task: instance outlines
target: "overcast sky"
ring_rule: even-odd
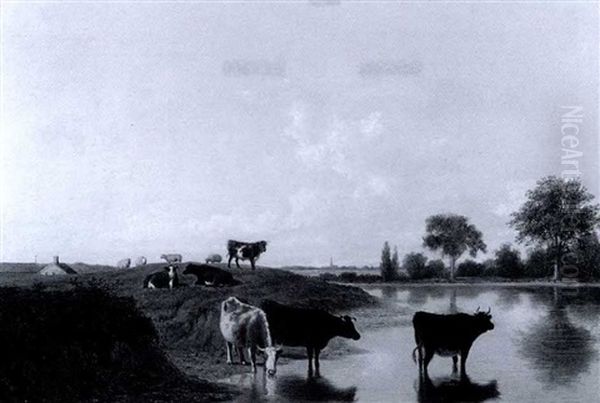
[[[3,94],[2,162],[2,261],[49,261],[56,253],[66,262],[114,263],[119,258],[146,255],[151,262],[166,252],[181,252],[186,260],[201,259],[210,252],[224,253],[227,239],[266,240],[270,243],[261,265],[328,264],[331,256],[337,264],[377,264],[384,240],[398,246],[400,254],[420,250],[426,216],[448,211],[468,216],[483,233],[490,250],[515,238],[506,221],[538,178],[561,172],[561,106],[583,106],[579,135],[580,169],[587,185],[597,194],[598,168],[598,5],[593,3],[458,3],[350,4],[344,1],[330,5],[257,3],[184,3],[3,4],[2,61]]]

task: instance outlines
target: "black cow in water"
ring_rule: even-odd
[[[338,336],[358,340],[360,336],[353,324],[354,319],[348,316],[334,316],[322,310],[297,308],[280,304],[271,300],[263,300],[261,308],[266,314],[274,344],[281,344],[289,346],[306,346],[308,358],[308,375],[313,376],[313,367],[312,363],[314,354],[315,372],[316,376],[320,376],[319,354],[332,338]]]
[[[251,265],[252,270],[255,270],[255,261],[259,259],[261,253],[266,252],[267,241],[262,241],[251,243],[229,240],[227,244],[228,256],[229,254],[228,267],[230,268],[231,262],[234,258],[238,268],[240,268],[239,259],[245,260],[249,260]]]
[[[182,274],[188,274],[195,275],[197,279],[195,284],[216,287],[236,285],[240,283],[240,282],[234,279],[232,274],[229,272],[216,267],[205,264],[200,264],[188,263]]]
[[[413,350],[413,359],[416,363],[415,354],[418,350],[419,373],[427,377],[427,368],[434,354],[453,358],[453,372],[457,371],[458,354],[461,356],[461,377],[466,377],[465,364],[472,345],[476,338],[485,332],[494,328],[491,318],[490,310],[484,313],[478,311],[473,315],[462,313],[443,315],[424,312],[416,312],[413,318],[413,323],[417,347]]]

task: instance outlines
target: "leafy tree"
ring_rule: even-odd
[[[475,261],[471,259],[467,259],[467,260],[459,264],[457,268],[456,276],[473,277],[481,276],[484,271],[484,267],[482,264]]]
[[[578,180],[568,180],[552,176],[540,179],[534,189],[527,192],[527,200],[518,211],[513,213],[510,225],[516,229],[518,242],[523,242],[544,247],[551,252],[554,260],[554,280],[557,281],[561,278],[562,258],[566,251],[575,244],[577,240],[589,235],[600,222],[599,211],[599,206],[591,203],[594,197]]]
[[[398,277],[400,267],[399,266],[399,262],[398,251],[396,246],[394,246],[394,247],[391,259],[391,264],[393,276],[394,278]]]
[[[512,248],[510,244],[503,244],[495,253],[495,264],[496,274],[501,277],[516,278],[522,276],[523,272],[523,264],[520,257],[520,252],[517,250]]]
[[[470,256],[475,257],[478,251],[486,252],[486,245],[482,239],[482,234],[474,225],[469,223],[468,218],[464,216],[452,214],[441,214],[428,217],[426,221],[426,236],[423,238],[424,246],[434,251],[441,251],[442,256],[449,257],[450,261],[450,281],[454,280],[456,262],[468,249]]]
[[[552,261],[552,256],[545,250],[541,248],[535,248],[529,252],[524,264],[524,274],[526,277],[537,278],[546,277],[550,276],[553,272]]]
[[[577,274],[581,280],[588,281],[594,278],[600,278],[600,243],[596,233],[591,234],[581,238],[577,243],[573,251],[575,260],[572,264],[577,268]]]
[[[444,277],[445,270],[445,266],[443,261],[440,259],[433,259],[428,261],[425,267],[426,275],[429,277],[438,277],[440,278]]]
[[[395,264],[394,261],[394,257],[392,257],[390,247],[388,242],[386,241],[383,246],[380,266],[381,274],[383,281],[388,282],[394,280],[397,276],[397,269],[398,263],[397,250],[394,251],[395,257]]]
[[[408,274],[411,278],[415,279],[430,278],[431,276],[426,269],[427,258],[421,253],[410,253],[404,256],[402,267]]]

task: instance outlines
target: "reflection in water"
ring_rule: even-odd
[[[384,300],[394,301],[397,299],[398,295],[398,290],[396,287],[388,286],[387,287],[383,287],[381,288],[382,296]]]
[[[285,398],[298,401],[354,401],[357,389],[355,386],[344,388],[337,387],[324,378],[305,378],[298,376],[282,376],[277,378],[276,387],[276,394]]]
[[[554,288],[551,293],[545,293],[537,296],[538,302],[545,301],[548,308],[548,314],[533,325],[527,330],[521,333],[519,353],[538,371],[540,381],[550,388],[571,383],[577,380],[579,375],[588,371],[597,354],[593,346],[594,338],[588,329],[575,326],[569,319],[565,306],[564,290]],[[565,296],[573,296],[568,292]]]
[[[421,377],[419,381],[416,381],[417,389],[418,402],[422,403],[449,402],[480,402],[500,396],[496,380],[486,383],[476,383],[471,381],[468,377],[460,379],[456,379],[445,377],[432,380],[428,377]]]

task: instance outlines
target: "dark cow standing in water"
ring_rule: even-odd
[[[240,282],[234,279],[231,273],[216,267],[204,264],[199,264],[189,263],[186,267],[182,274],[188,274],[195,275],[197,279],[195,285],[203,285],[217,287],[235,285],[239,284]]]
[[[228,266],[230,268],[231,261],[235,258],[236,265],[240,269],[239,259],[245,260],[249,260],[251,265],[252,270],[255,270],[255,261],[259,259],[261,253],[266,252],[267,241],[262,241],[251,243],[229,240],[227,244],[227,248],[229,257]]]
[[[413,350],[413,359],[416,363],[415,353],[418,352],[419,373],[426,376],[429,363],[435,354],[453,358],[453,372],[457,371],[458,354],[461,356],[461,377],[466,378],[465,364],[472,345],[476,338],[485,332],[494,328],[491,318],[490,310],[486,312],[479,312],[479,307],[474,315],[462,313],[446,315],[435,314],[424,312],[416,312],[413,318],[413,323],[417,347]]]
[[[156,272],[149,275],[145,278],[143,285],[144,288],[167,288],[172,289],[179,286],[179,281],[177,271],[177,267],[173,265],[170,265],[166,267],[165,266],[163,271]]]
[[[320,369],[319,356],[321,351],[333,337],[338,336],[355,340],[361,339],[353,323],[354,319],[348,316],[334,316],[322,310],[297,308],[283,305],[271,300],[264,300],[261,305],[261,309],[266,313],[274,343],[290,346],[306,346],[308,358],[308,375],[313,376],[313,355],[315,367],[315,375],[320,377]]]

